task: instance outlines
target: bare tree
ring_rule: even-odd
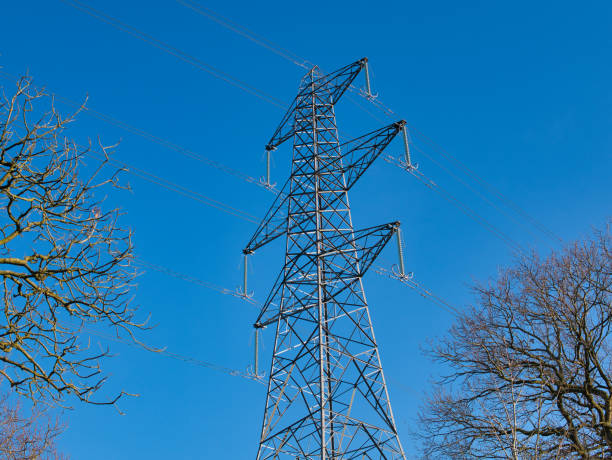
[[[28,415],[17,402],[11,402],[5,394],[0,400],[0,455],[6,460],[58,460],[65,457],[59,453],[55,444],[56,438],[61,434],[63,427],[44,412],[40,411],[40,407],[35,407]]]
[[[81,147],[65,138],[65,131],[78,111],[64,118],[55,110],[53,98],[33,87],[29,78],[22,78],[17,83],[15,92],[8,96],[3,92],[0,104],[0,266],[3,308],[0,318],[0,374],[16,392],[33,400],[62,404],[68,396],[90,403],[113,404],[123,393],[98,400],[93,397],[105,381],[99,362],[108,355],[108,350],[90,348],[87,335],[109,325],[119,335],[135,340],[134,332],[146,324],[136,321],[130,303],[135,274],[131,264],[132,256],[131,232],[119,227],[120,212],[116,209],[105,209],[104,192],[109,187],[117,187],[117,170],[108,171],[111,164],[108,148]]]
[[[425,458],[446,458],[579,459],[612,458],[612,338],[609,333],[612,323],[612,267],[609,232],[598,232],[592,239],[574,244],[544,260],[533,255],[520,260],[515,267],[502,271],[495,282],[474,287],[480,302],[459,318],[446,337],[431,347],[429,353],[450,370],[439,380],[420,414],[420,434]]]

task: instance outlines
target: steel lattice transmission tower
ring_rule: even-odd
[[[302,79],[298,94],[266,147],[268,153],[287,140],[293,138],[293,155],[291,175],[245,249],[244,254],[249,254],[282,235],[286,235],[286,252],[285,263],[255,323],[257,330],[272,324],[277,328],[263,422],[257,459],[405,459],[395,425],[362,283],[362,277],[399,226],[397,222],[354,231],[347,192],[406,124],[400,121],[343,144],[339,143],[334,106],[362,70],[368,70],[365,58],[323,77],[315,66]]]

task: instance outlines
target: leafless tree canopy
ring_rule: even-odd
[[[463,315],[445,338],[432,347],[431,354],[451,370],[438,382],[420,417],[425,458],[444,458],[581,459],[612,458],[612,361],[610,329],[612,325],[610,233],[599,233],[591,240],[572,245],[563,252],[542,260],[535,256],[524,259],[513,268],[502,272],[496,282],[475,288],[479,299],[478,305]]]
[[[107,187],[117,186],[115,170],[108,176],[109,160],[106,148],[82,148],[64,138],[65,130],[76,114],[63,118],[55,111],[52,98],[32,86],[28,78],[19,81],[15,92],[8,96],[3,92],[0,106],[0,258],[3,310],[0,316],[0,375],[20,394],[32,399],[61,403],[69,395],[90,403],[113,403],[116,396],[99,401],[92,397],[105,381],[99,362],[109,353],[91,346],[84,338],[91,331],[106,325],[131,338],[135,328],[144,327],[135,321],[129,302],[135,274],[130,264],[132,257],[131,233],[119,227],[118,209],[106,209],[102,194]]]
[[[59,454],[55,445],[55,440],[62,430],[62,426],[57,422],[35,408],[31,414],[27,414],[17,403],[12,403],[6,395],[0,399],[0,454],[3,459],[10,460],[58,460],[65,457]]]

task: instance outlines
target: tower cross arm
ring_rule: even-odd
[[[313,91],[319,91],[322,89],[329,91],[332,104],[336,104],[358,75],[365,67],[367,63],[367,59],[365,57],[336,71],[326,75],[314,81],[313,87]],[[311,91],[306,94],[311,96]]]
[[[313,80],[312,84],[304,86],[300,90],[281,120],[273,135],[266,145],[266,150],[273,150],[281,144],[292,137],[295,133],[294,118],[294,113],[299,110],[305,105],[311,104],[313,95],[325,94],[330,99],[330,103],[335,104],[339,101],[341,97],[350,86],[360,72],[365,66],[367,62],[367,58],[363,58],[331,73],[320,77]],[[315,67],[309,71],[314,72],[319,69]]]
[[[345,153],[322,166],[319,172],[323,173],[346,174],[346,190],[350,189],[380,155],[398,133],[402,130],[406,123],[403,119],[344,143],[340,147]],[[245,253],[251,253],[285,233],[287,220],[284,209],[287,205],[290,178],[285,184],[244,250]],[[296,225],[301,223],[298,217]]]
[[[336,157],[322,168],[320,172],[340,172],[346,175],[346,190],[350,189],[380,155],[389,144],[402,129],[406,124],[405,120],[400,120],[389,125],[344,143],[340,145],[340,149],[345,152],[340,157]]]
[[[289,197],[290,179],[288,179],[280,191],[245,248],[242,253],[248,254],[252,253],[259,248],[267,244],[282,235],[286,233],[286,224],[287,220],[286,207]]]
[[[327,239],[325,246],[331,248],[326,252],[320,256],[327,258],[329,267],[336,267],[334,275],[342,277],[363,277],[367,271],[399,227],[400,222],[393,222],[354,231],[350,235],[343,232],[335,234]]]
[[[328,236],[322,236],[321,246],[328,248],[317,256],[325,260],[326,275],[330,280],[337,279],[357,279],[363,277],[400,225],[400,222],[392,222],[355,231],[338,232]],[[286,285],[310,284],[306,278],[300,281],[304,268],[301,264],[289,263],[281,271],[270,294],[263,306],[254,326],[258,328],[265,327],[275,322],[282,317],[296,315],[309,308],[317,307],[316,299],[303,298],[292,304],[287,304],[287,294],[290,290]],[[302,250],[305,254],[311,251],[317,246],[317,241],[313,242]],[[351,284],[346,282],[343,288],[335,289],[333,295],[338,295]]]

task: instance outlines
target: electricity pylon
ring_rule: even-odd
[[[272,324],[277,328],[257,459],[405,459],[395,425],[362,283],[363,276],[400,225],[396,222],[359,230],[353,229],[348,197],[348,191],[405,125],[404,121],[397,122],[343,144],[339,143],[334,107],[363,68],[367,71],[367,59],[364,58],[324,77],[316,66],[304,76],[297,95],[266,147],[268,152],[293,137],[292,173],[243,252],[247,255],[282,235],[286,235],[286,252],[285,263],[254,325],[257,330]]]

